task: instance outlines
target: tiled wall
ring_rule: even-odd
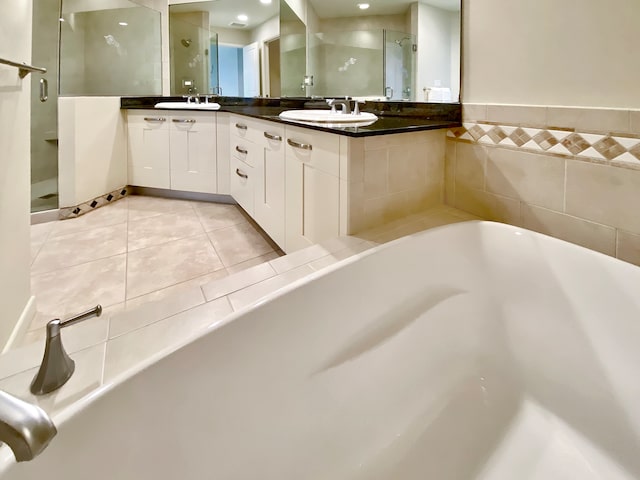
[[[402,217],[442,203],[444,187],[443,181],[445,134],[442,130],[366,137],[362,138],[352,138],[349,145],[350,165],[348,176],[349,188],[349,233],[355,233]]]
[[[480,216],[520,226],[564,239],[633,263],[640,264],[640,216],[636,211],[640,199],[640,111],[633,110],[466,104],[463,108],[463,127],[447,132],[445,172],[445,203]]]

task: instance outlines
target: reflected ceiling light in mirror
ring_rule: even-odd
[[[244,22],[248,21],[248,16],[245,14],[239,14],[237,17],[238,20]]]
[[[364,10],[368,9],[370,6],[370,4],[366,3],[358,3],[357,6],[359,9]]]
[[[119,22],[119,25],[122,26],[128,26],[128,23],[126,22]]]
[[[272,3],[272,0],[260,0],[260,3],[265,4],[267,5]]]

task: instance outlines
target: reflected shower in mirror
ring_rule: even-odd
[[[363,11],[354,3],[337,0],[220,0],[215,1],[170,5],[171,42],[171,94],[178,95],[190,93],[221,93],[226,96],[263,97],[339,96],[348,95],[382,100],[458,102],[460,85],[460,0],[378,0]],[[209,25],[209,40],[199,40]],[[180,22],[190,23],[190,27],[179,27]]]
[[[280,75],[279,54],[275,55],[279,37],[279,4],[277,0],[220,0],[169,5],[169,23],[171,86],[170,91],[172,95],[182,95],[200,93],[245,97],[280,96]]]

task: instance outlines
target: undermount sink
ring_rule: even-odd
[[[220,109],[220,105],[217,103],[201,103],[173,102],[162,102],[155,104],[154,108],[165,109],[181,109],[204,110],[216,110]]]
[[[361,112],[357,115],[351,114],[336,113],[329,110],[290,110],[280,113],[279,117],[286,120],[290,120],[306,122],[312,122],[338,124],[349,123],[356,123],[371,122],[377,120],[377,116],[367,112]]]

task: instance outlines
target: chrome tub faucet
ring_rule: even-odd
[[[17,462],[30,461],[45,449],[57,432],[56,428],[48,415],[39,407],[26,402],[10,395],[0,390],[0,444],[6,443],[13,452]]]

